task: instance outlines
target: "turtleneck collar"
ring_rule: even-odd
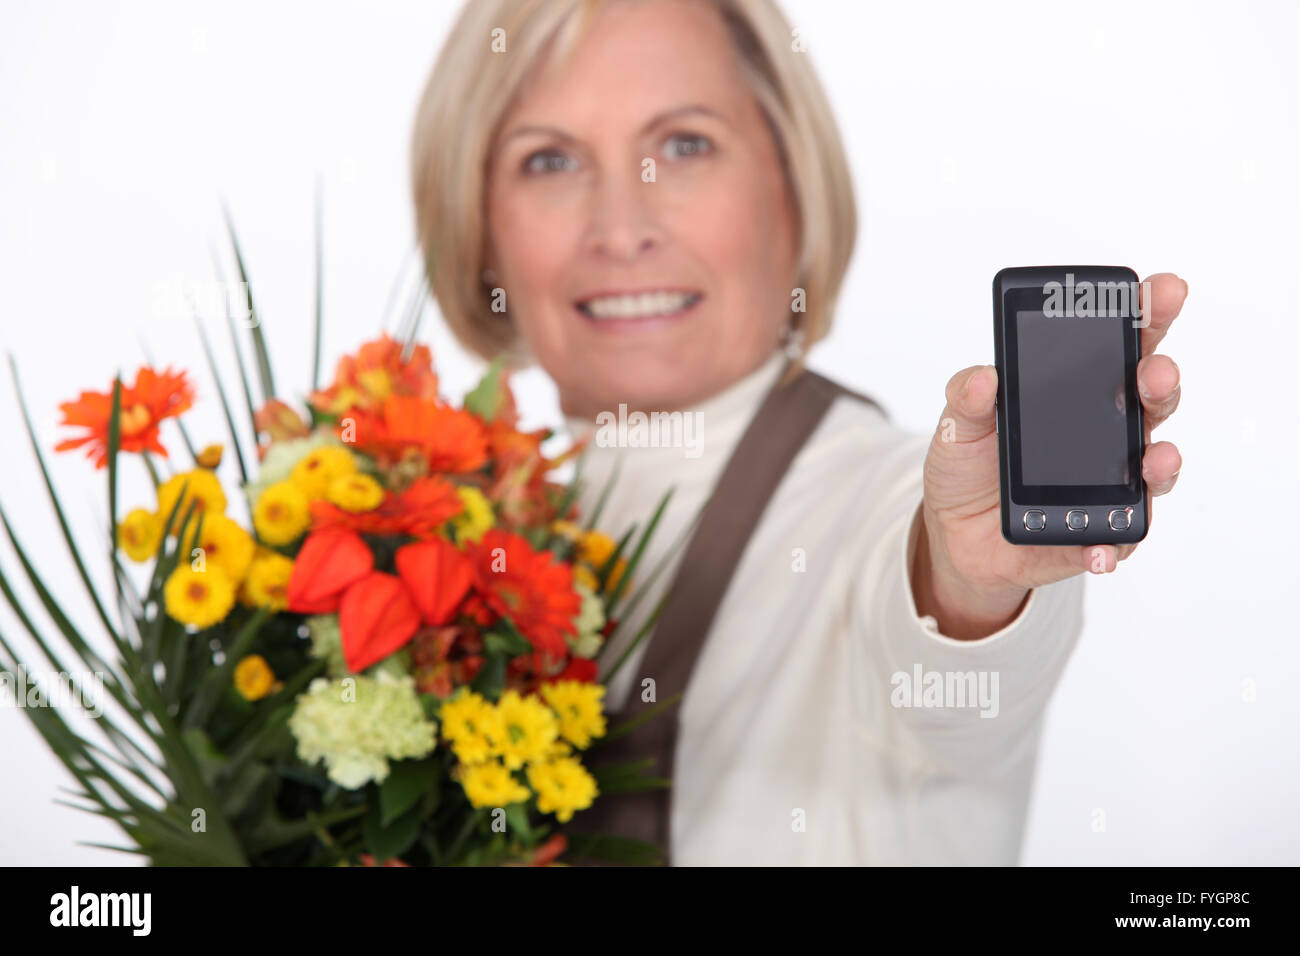
[[[756,368],[721,391],[694,405],[681,410],[683,417],[691,416],[698,425],[699,452],[679,446],[657,447],[631,447],[600,443],[601,424],[589,418],[564,415],[565,430],[575,442],[590,433],[593,437],[587,451],[588,465],[606,457],[612,460],[625,451],[631,453],[628,457],[655,467],[669,467],[671,462],[699,462],[705,471],[712,471],[711,464],[721,467],[752,418],[763,398],[785,370],[788,359],[779,349]],[[616,406],[602,415],[607,424],[605,434],[609,435],[620,417]]]

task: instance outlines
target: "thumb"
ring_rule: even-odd
[[[979,365],[962,370],[952,377],[946,387],[946,405],[939,426],[939,440],[944,444],[973,442],[981,440],[994,432],[996,425],[996,399],[998,380],[995,366]]]

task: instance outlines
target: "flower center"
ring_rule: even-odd
[[[151,421],[151,416],[148,408],[141,404],[135,404],[127,408],[121,409],[119,417],[119,428],[123,437],[137,435],[148,427]]]

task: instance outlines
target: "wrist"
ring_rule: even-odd
[[[911,568],[913,597],[919,614],[934,616],[943,635],[960,640],[974,640],[989,636],[1007,625],[1017,616],[1028,597],[1029,588],[974,582],[954,566],[942,537],[938,521],[927,517],[923,504],[918,510],[917,518],[920,523]]]

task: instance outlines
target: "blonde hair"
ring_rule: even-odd
[[[411,175],[417,233],[429,282],[448,324],[462,344],[486,359],[505,353],[518,360],[522,344],[507,312],[494,312],[483,278],[486,244],[484,192],[489,152],[497,127],[529,73],[554,43],[554,67],[562,63],[605,0],[467,0],[445,41],[422,94],[415,117],[411,148]],[[794,32],[773,0],[703,0],[723,16],[749,85],[773,133],[797,207],[799,250],[796,287],[804,290],[805,311],[791,314],[805,350],[828,333],[836,298],[851,256],[856,234],[856,210],[848,164],[829,104],[807,54],[795,49]],[[510,56],[492,53],[493,39],[506,37]]]

